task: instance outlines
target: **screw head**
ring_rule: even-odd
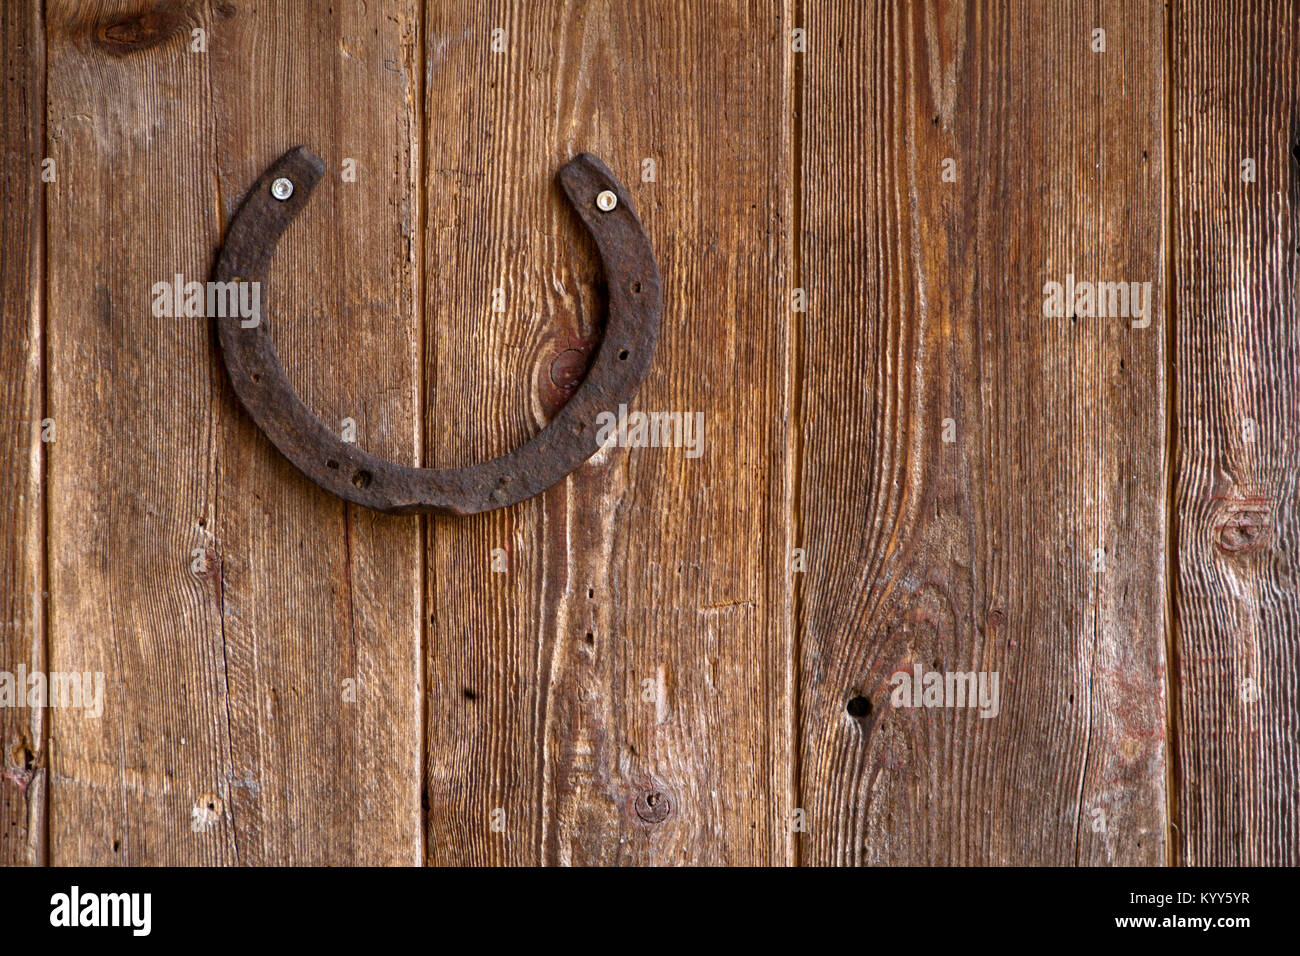
[[[294,189],[292,181],[287,178],[282,177],[274,180],[271,186],[271,192],[274,198],[280,201],[286,200],[292,196]]]
[[[617,197],[614,192],[605,189],[596,196],[596,204],[599,209],[604,212],[612,211],[617,205]]]

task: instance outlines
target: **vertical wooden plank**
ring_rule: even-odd
[[[205,280],[223,227],[250,183],[283,149],[302,141],[324,156],[332,173],[278,249],[266,309],[279,350],[301,395],[327,421],[355,418],[358,442],[371,451],[411,462],[418,438],[412,231],[411,64],[416,24],[409,11],[293,2],[256,6],[228,2],[140,13],[137,4],[109,4],[93,12],[62,2],[50,4],[50,128],[69,176],[51,215],[51,404],[68,423],[51,484],[53,658],[106,674],[105,716],[97,722],[57,712],[51,816],[55,863],[387,863],[419,860],[418,525],[363,514],[315,489],[278,456],[238,407],[227,384],[209,321],[151,316],[151,284],[174,276]],[[357,182],[343,184],[338,174],[344,157],[357,159]]]
[[[553,182],[558,168],[578,151],[596,152],[629,188],[664,275],[665,307],[656,363],[632,408],[704,414],[703,454],[689,459],[681,448],[619,448],[604,452],[547,494],[502,513],[433,523],[428,568],[428,853],[434,863],[771,863],[786,860],[791,791],[783,533],[785,517],[784,290],[789,192],[784,18],[768,5],[681,3],[608,7],[558,1],[544,4],[428,4],[428,355],[430,464],[453,467],[502,453],[533,435],[561,404],[599,339],[605,301],[595,254]],[[505,312],[492,312],[495,288],[501,288]],[[493,548],[507,570],[492,573]]]
[[[1300,508],[1300,452],[1295,441],[1300,424],[1300,328],[1297,324],[1296,257],[1300,244],[1295,215],[1300,189],[1297,143],[1300,137],[1300,11],[1295,3],[1272,3],[1174,4],[1171,54],[1173,106],[1176,294],[1174,300],[1176,511],[1175,663],[1178,682],[1175,783],[1178,858],[1188,865],[1295,865],[1300,862],[1300,805],[1295,792],[1300,760],[1296,729],[1300,713]]]
[[[849,4],[807,4],[798,12],[809,46],[794,68],[802,102],[799,284],[809,295],[799,334],[802,380],[795,401],[801,445],[796,536],[807,550],[808,572],[798,579],[801,801],[808,820],[799,855],[805,863],[1032,864],[1161,862],[1164,854],[1163,539],[1162,24],[1159,3],[880,4],[868,14]],[[1150,326],[1136,329],[1128,319],[1043,315],[1045,284],[1077,280],[1151,283]],[[902,677],[926,672],[985,674],[988,708],[902,706]],[[1106,30],[1105,52],[1091,51],[1094,27]],[[956,181],[942,178],[948,158]]]
[[[226,632],[242,698],[232,706],[245,779],[270,776],[278,785],[259,794],[244,790],[261,842],[259,862],[415,863],[421,858],[419,668],[419,520],[387,517],[344,504],[316,489],[275,453],[244,416],[227,416],[221,500],[243,549],[228,565]],[[304,142],[320,154],[330,170],[297,229],[282,240],[272,273],[274,335],[299,394],[322,419],[344,431],[353,420],[359,446],[394,461],[417,463],[420,421],[418,347],[420,328],[415,304],[417,124],[417,12],[413,3],[323,5],[297,1],[277,10],[242,8],[227,23],[231,41],[216,51],[214,93],[223,198],[231,212],[239,191],[287,147]],[[243,72],[251,52],[265,68]],[[339,727],[336,740],[319,734],[322,727]]]
[[[49,252],[49,412],[60,428],[48,478],[52,669],[103,674],[103,714],[90,719],[77,710],[51,709],[51,863],[223,862],[235,858],[230,830],[220,825],[206,835],[190,834],[191,809],[221,791],[227,770],[220,609],[211,575],[191,574],[192,550],[207,547],[202,527],[215,470],[211,459],[213,398],[209,331],[200,319],[153,319],[151,286],[178,273],[202,280],[219,223],[210,183],[211,142],[193,134],[209,121],[207,103],[192,91],[206,89],[207,59],[185,54],[189,29],[179,13],[140,16],[134,5],[120,4],[93,11],[78,3],[48,3],[49,146],[60,171],[60,188],[48,194]]]
[[[44,116],[44,43],[40,4],[27,2],[7,4],[0,13],[0,45],[5,81],[0,91],[0,123],[5,131],[5,160],[0,172],[0,280],[0,446],[0,514],[5,522],[0,538],[0,681],[0,769],[0,865],[37,864],[45,859],[46,754],[43,710],[28,706],[26,676],[45,670],[44,607],[44,533],[41,477],[43,446],[41,439],[44,330],[42,283]]]
[[[259,863],[413,864],[421,859],[419,667],[420,608],[419,519],[387,517],[343,503],[313,486],[275,452],[244,415],[223,418],[218,519],[224,515],[229,546],[225,556],[225,633],[230,654],[232,743],[238,779],[263,783],[234,789],[243,855]],[[325,160],[328,172],[296,226],[280,243],[271,277],[273,335],[295,387],[311,409],[344,435],[354,421],[356,442],[369,452],[409,464],[418,463],[420,326],[415,301],[418,70],[416,64],[418,13],[414,2],[327,5],[299,0],[272,8],[242,6],[215,10],[224,42],[214,47],[213,88],[221,194],[227,216],[264,167],[292,145],[306,144]]]

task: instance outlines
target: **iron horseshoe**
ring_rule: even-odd
[[[318,486],[346,500],[389,514],[443,513],[467,515],[511,505],[545,491],[577,468],[598,450],[597,416],[631,400],[652,364],[662,309],[662,282],[651,246],[625,189],[601,160],[584,152],[561,167],[557,179],[596,244],[608,285],[608,316],[602,340],[586,376],[568,402],[535,437],[506,455],[458,469],[426,469],[395,464],[341,440],[305,406],[290,384],[268,331],[266,279],[278,239],[305,205],[324,172],[324,163],[303,145],[290,149],[261,175],[230,222],[213,276],[217,282],[260,282],[261,320],[245,328],[238,314],[216,318],[224,361],[239,401],[278,450]]]

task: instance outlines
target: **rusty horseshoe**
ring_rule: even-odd
[[[285,457],[320,487],[346,500],[389,514],[433,513],[470,514],[508,506],[543,492],[576,469],[598,450],[598,416],[630,401],[650,367],[656,344],[662,306],[661,278],[651,246],[624,187],[599,158],[583,152],[561,167],[557,179],[596,244],[608,285],[608,315],[603,337],[586,376],[568,402],[535,437],[508,454],[461,469],[427,469],[400,465],[370,454],[338,437],[306,407],[290,384],[268,330],[265,284],[273,252],[281,235],[305,205],[326,167],[307,147],[290,149],[261,175],[230,222],[213,277],[219,283],[261,283],[261,316],[250,323],[237,314],[216,318],[224,361],[237,397],[259,427]]]

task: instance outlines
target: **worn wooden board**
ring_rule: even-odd
[[[50,854],[55,863],[411,863],[420,859],[418,795],[418,525],[358,513],[319,491],[281,460],[238,408],[223,375],[210,322],[151,316],[151,285],[176,273],[205,280],[225,222],[249,182],[286,147],[305,141],[326,157],[333,174],[280,247],[271,276],[270,321],[292,379],[309,405],[329,421],[354,417],[362,446],[394,458],[414,460],[418,435],[416,350],[417,322],[413,305],[412,60],[416,18],[401,11],[296,2],[269,8],[230,3],[140,14],[136,4],[49,4],[50,139],[66,176],[50,203],[50,406],[62,429],[49,480],[53,665],[105,673],[105,716],[98,720],[54,712]],[[355,184],[338,176],[344,156],[358,161]],[[194,50],[194,29],[206,30],[206,53]]]
[[[230,539],[243,553],[227,552],[226,631],[233,669],[239,673],[232,746],[241,756],[237,774],[263,782],[261,793],[244,792],[261,845],[252,851],[257,862],[416,863],[422,842],[419,808],[419,524],[347,506],[310,484],[272,450],[246,416],[225,415],[219,509],[226,509]],[[271,275],[273,333],[297,392],[314,412],[343,432],[354,420],[357,443],[367,451],[411,465],[417,460],[420,416],[415,280],[418,59],[415,4],[334,5],[300,2],[276,11],[242,6],[222,27],[229,39],[215,51],[213,89],[223,201],[232,212],[236,193],[286,148],[303,142],[322,156],[330,172],[293,230],[282,240]],[[251,53],[264,67],[241,71]]]
[[[426,324],[430,464],[451,467],[505,452],[541,428],[598,340],[604,305],[592,249],[552,180],[561,163],[584,149],[601,155],[630,190],[661,265],[666,303],[657,361],[634,407],[705,414],[703,455],[688,459],[680,448],[614,449],[600,455],[551,492],[508,512],[432,522],[428,563],[428,859],[435,863],[772,863],[786,860],[789,810],[788,654],[783,627],[784,340],[783,289],[789,176],[783,80],[785,24],[779,10],[729,3],[707,11],[690,2],[634,9],[558,2],[515,7],[428,5]],[[504,312],[492,312],[492,289],[502,288]],[[492,572],[493,549],[501,549],[502,573]]]
[[[1295,3],[1175,6],[1172,34],[1173,188],[1177,201],[1172,247],[1177,289],[1171,304],[1175,362],[1173,400],[1177,573],[1174,583],[1176,712],[1176,860],[1191,865],[1300,864],[1300,745],[1296,730],[1300,712],[1300,510],[1296,505],[1300,489],[1300,328],[1297,324],[1297,256],[1300,240],[1294,213],[1300,192],[1297,151],[1300,74],[1300,10]]]
[[[799,843],[803,863],[1160,863],[1164,854],[1163,536],[1162,25],[1160,4],[885,5],[871,18],[848,5],[807,5],[808,50],[794,67],[802,101],[798,285],[807,289],[795,407],[801,440],[795,537],[807,549],[808,569],[798,583],[800,797],[809,826]],[[1072,274],[1080,280],[1151,281],[1153,322],[1144,330],[1118,318],[1044,318],[1044,286]],[[923,671],[999,674],[999,709],[894,707],[895,674]],[[1107,29],[1106,52],[1090,52],[1091,30]],[[942,179],[946,158],[954,159],[955,182]],[[1093,570],[1098,548],[1104,548],[1105,571]]]
[[[43,191],[58,184],[42,182],[44,147],[44,38],[40,10],[37,4],[18,3],[0,9],[0,53],[5,81],[0,91],[0,125],[5,131],[5,156],[0,172],[0,313],[0,518],[5,529],[0,535],[0,670],[13,684],[14,697],[0,709],[0,865],[35,864],[45,861],[46,742],[44,710],[23,704],[27,675],[45,670],[44,521],[41,476],[46,449],[42,439],[44,319],[42,294]]]
[[[207,59],[181,55],[181,25],[164,19],[128,26],[124,4],[94,16],[81,3],[48,4],[49,148],[60,169],[60,189],[49,192],[49,413],[58,422],[59,439],[48,470],[52,669],[103,674],[103,715],[93,719],[76,710],[51,710],[51,863],[222,862],[235,859],[229,829],[201,838],[189,832],[190,811],[201,795],[221,791],[226,744],[220,610],[211,579],[191,575],[191,549],[206,547],[202,527],[215,468],[211,458],[212,372],[208,332],[201,320],[153,319],[151,285],[178,272],[201,278],[218,222],[215,198],[193,171],[212,168],[211,142],[193,135],[210,118],[204,98]]]

